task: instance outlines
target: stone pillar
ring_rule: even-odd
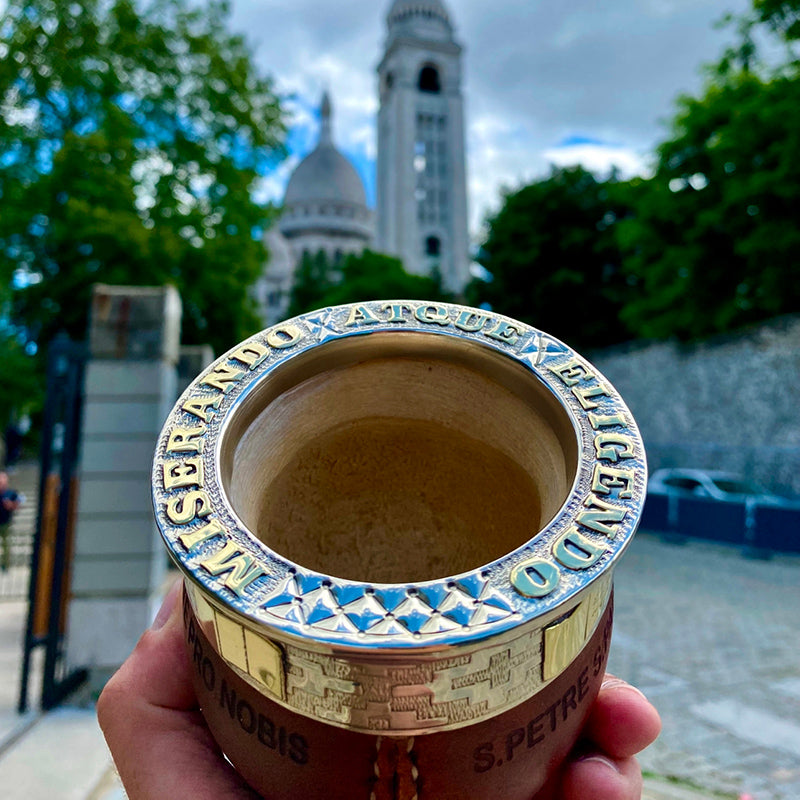
[[[174,287],[163,288],[95,285],[92,303],[88,361],[85,381],[81,453],[67,649],[68,664],[88,667],[92,684],[99,686],[123,662],[153,617],[167,568],[167,557],[154,524],[150,491],[152,458],[159,431],[176,398],[181,308],[180,298]]]

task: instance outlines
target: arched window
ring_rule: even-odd
[[[421,92],[435,93],[438,94],[441,90],[440,78],[439,73],[436,67],[430,65],[426,65],[421,70],[419,76],[418,87]]]
[[[441,252],[441,240],[436,236],[428,236],[425,241],[425,252],[427,256],[438,257]]]

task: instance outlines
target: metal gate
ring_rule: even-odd
[[[59,335],[51,344],[48,353],[46,395],[42,435],[37,520],[31,560],[28,613],[24,642],[19,709],[21,714],[28,709],[28,685],[30,680],[33,654],[39,647],[44,649],[42,676],[41,707],[46,710],[54,707],[86,679],[86,670],[70,670],[64,659],[67,612],[70,585],[75,512],[77,504],[77,467],[79,456],[80,430],[86,348],[85,344],[72,342],[64,335]]]

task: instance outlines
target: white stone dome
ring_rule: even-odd
[[[288,183],[284,200],[285,205],[289,205],[314,201],[342,201],[366,207],[366,196],[364,187],[360,177],[350,161],[331,144],[322,142],[296,168]]]
[[[367,204],[364,185],[354,166],[333,144],[331,118],[331,103],[326,91],[323,97],[321,107],[322,126],[318,145],[295,169],[288,183],[284,198],[284,206],[280,224],[281,233],[290,238],[312,231],[324,231],[342,235],[351,235],[370,240],[372,233],[372,216]]]

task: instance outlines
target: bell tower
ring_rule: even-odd
[[[387,17],[388,32],[383,57],[378,67],[380,102],[378,122],[377,191],[377,249],[401,258],[408,272],[424,275],[439,270],[445,290],[460,292],[469,279],[469,269],[463,107],[461,88],[461,45],[456,41],[450,17],[441,0],[394,0]]]

